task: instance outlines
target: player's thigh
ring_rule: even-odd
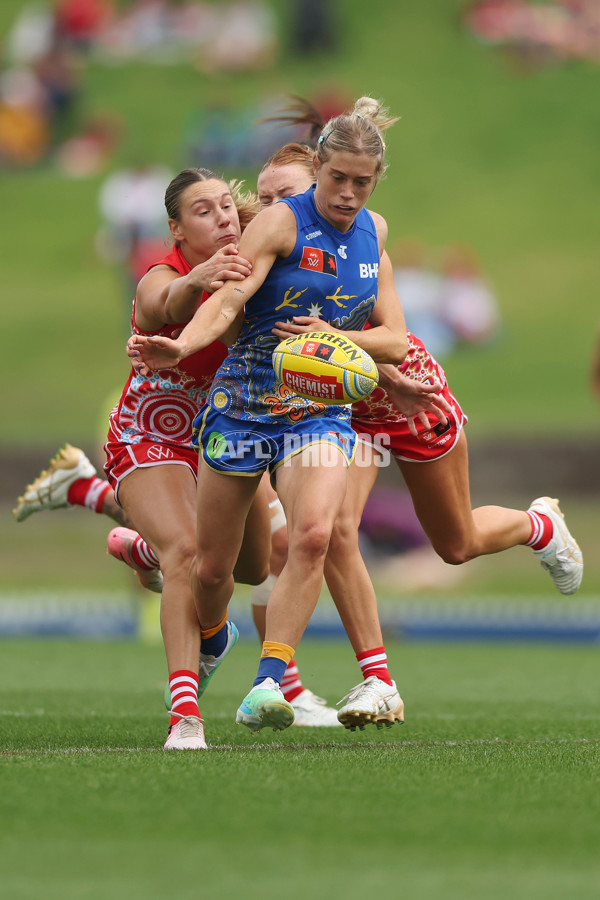
[[[412,499],[415,511],[424,529],[434,546],[439,547],[453,541],[463,541],[471,535],[474,528],[470,497],[467,442],[463,431],[453,449],[439,459],[420,463],[397,460],[399,466]]]
[[[315,444],[290,458],[276,470],[276,488],[285,511],[291,544],[292,536],[317,528],[330,533],[343,502],[346,490],[348,466],[344,454],[333,444],[325,442]]]
[[[123,479],[119,488],[120,501],[133,526],[159,555],[174,544],[194,543],[196,511],[196,481],[188,466],[169,464],[137,468]]]
[[[232,568],[238,555],[244,535],[246,520],[261,478],[260,474],[251,476],[227,475],[212,469],[200,457],[198,473],[198,496],[196,526],[196,534],[198,553],[203,559],[217,558],[230,561]]]
[[[268,483],[263,477],[260,483],[252,501],[245,523],[242,542],[235,568],[234,574],[236,581],[254,584],[261,582],[268,575],[271,550],[271,513],[268,499],[272,492],[276,497],[275,492],[269,487],[269,491],[265,490]]]
[[[358,441],[354,459],[348,469],[346,491],[342,507],[338,519],[342,519],[348,523],[353,522],[357,528],[360,523],[366,502],[378,476],[380,456],[374,448]]]

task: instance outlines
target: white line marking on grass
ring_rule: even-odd
[[[369,748],[395,747],[399,749],[424,748],[442,748],[492,746],[543,746],[566,745],[600,745],[600,739],[574,738],[540,739],[478,739],[433,741],[363,741],[359,743],[326,742],[318,743],[299,742],[282,744],[273,743],[269,744],[219,745],[209,745],[207,750],[233,752],[249,750],[260,751],[328,750],[354,751]],[[166,751],[161,747],[111,747],[101,748],[79,747],[67,747],[69,748],[8,750],[0,751],[0,757],[31,756],[60,756],[94,754],[137,753],[161,753],[166,752],[177,757],[177,752]]]

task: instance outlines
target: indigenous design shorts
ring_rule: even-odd
[[[311,446],[329,444],[339,448],[348,466],[352,460],[356,442],[356,435],[349,421],[329,418],[325,416],[313,416],[292,424],[276,422],[272,423],[261,423],[243,419],[235,419],[217,412],[209,407],[198,416],[194,424],[197,432],[200,454],[210,468],[223,474],[253,476],[268,470],[272,473],[294,456]]]

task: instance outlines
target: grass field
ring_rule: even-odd
[[[2,645],[0,808],[3,825],[2,893],[12,900],[139,900],[164,897],[288,897],[292,900],[400,896],[419,899],[560,900],[567,894],[586,900],[597,897],[600,834],[598,700],[600,657],[596,649],[513,646],[388,646],[391,664],[407,704],[407,722],[401,727],[352,733],[337,729],[300,729],[252,736],[231,720],[256,667],[257,646],[243,641],[213,683],[203,702],[209,752],[167,755],[160,750],[167,722],[160,701],[164,666],[160,649],[141,645],[17,641]],[[303,644],[298,658],[306,682],[335,703],[357,679],[357,667],[346,644],[314,643]]]
[[[165,665],[160,641],[131,643],[3,640],[0,647],[0,890],[7,900],[148,900],[165,897],[315,900],[405,897],[409,900],[596,900],[600,878],[599,652],[596,646],[387,644],[392,669],[408,707],[404,727],[351,734],[337,728],[252,735],[232,724],[235,710],[256,670],[257,644],[241,641],[203,703],[209,752],[165,755],[166,718],[161,702]],[[339,0],[340,52],[306,62],[283,50],[275,70],[212,78],[189,66],[89,66],[79,119],[110,109],[123,118],[127,134],[110,167],[128,165],[142,146],[147,160],[183,167],[182,136],[189,113],[220,95],[237,107],[254,108],[261,97],[289,92],[311,97],[327,84],[340,84],[351,97],[365,92],[382,98],[402,120],[389,134],[390,170],[371,205],[389,220],[391,241],[416,236],[433,250],[453,241],[473,245],[500,300],[504,330],[495,345],[444,359],[451,386],[470,415],[470,435],[535,435],[541,446],[559,430],[577,442],[599,439],[600,417],[588,385],[588,366],[597,325],[598,68],[584,64],[549,67],[526,76],[462,33],[456,19],[460,1]],[[105,172],[88,179],[63,178],[51,161],[33,171],[0,171],[3,313],[3,424],[0,448],[80,443],[89,450],[104,432],[108,399],[127,377],[121,273],[105,267],[94,253],[98,189]],[[17,527],[9,507],[25,484],[5,467],[0,510],[0,594],[133,593],[131,573],[103,553],[109,520],[78,510],[34,517]],[[470,563],[455,581],[438,569],[438,584],[415,592],[401,566],[379,585],[384,605],[405,599],[490,606],[499,600],[550,604],[559,597],[524,548]],[[347,643],[303,642],[297,655],[306,684],[335,703],[359,678]],[[586,557],[586,576],[576,602],[598,604],[600,596],[598,477],[591,472],[588,498],[560,497]],[[0,3],[0,36],[5,34],[23,0]],[[273,0],[283,22],[288,0]],[[229,172],[252,182],[257,172]]]

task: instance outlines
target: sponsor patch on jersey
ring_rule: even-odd
[[[330,275],[337,276],[337,264],[335,255],[319,248],[309,247],[304,246],[302,257],[299,267],[308,270],[319,272]]]

